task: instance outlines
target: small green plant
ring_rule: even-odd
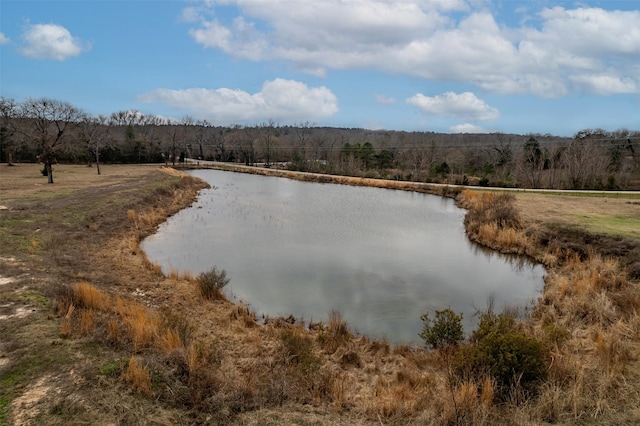
[[[106,376],[118,377],[121,372],[121,362],[116,360],[112,360],[105,363],[99,367],[99,374]]]
[[[428,314],[421,315],[421,319],[424,323],[423,328],[419,335],[425,342],[429,346],[435,349],[458,345],[464,338],[464,333],[462,323],[462,314],[457,314],[449,308],[440,311],[436,310],[435,319],[432,321]]]
[[[216,266],[213,266],[209,271],[203,272],[198,276],[198,283],[201,295],[206,299],[211,300],[219,299],[223,298],[222,290],[230,281],[226,276],[226,270],[218,270]]]

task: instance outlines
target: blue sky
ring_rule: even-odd
[[[546,133],[568,137],[585,128],[640,130],[640,0],[613,1],[491,0],[210,0],[56,1],[0,0],[0,95],[20,101],[28,97],[48,97],[69,102],[94,115],[132,109],[178,121],[188,116],[218,125],[256,125],[270,120],[283,125],[308,122],[314,125],[416,131]]]

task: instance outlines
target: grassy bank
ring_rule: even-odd
[[[530,209],[523,215],[520,197],[464,191],[457,201],[469,210],[465,224],[471,239],[501,251],[526,254],[549,267],[544,293],[529,319],[519,323],[491,325],[496,341],[480,335],[449,350],[392,345],[355,335],[337,312],[320,323],[301,323],[291,318],[277,318],[260,325],[247,306],[230,303],[222,297],[203,298],[198,278],[177,270],[165,277],[139,248],[138,243],[170,215],[190,204],[204,184],[196,179],[156,167],[107,166],[100,177],[84,166],[57,166],[56,185],[45,185],[36,165],[0,169],[1,191],[0,235],[0,423],[53,424],[73,423],[164,424],[559,424],[630,424],[639,421],[640,387],[637,365],[640,298],[631,255],[638,247],[634,239],[589,234],[576,224],[536,217]],[[512,380],[513,374],[479,374],[494,367],[483,342],[517,345],[507,353],[538,356],[532,381]],[[459,367],[464,362],[480,366],[477,371]]]

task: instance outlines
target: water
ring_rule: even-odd
[[[506,305],[528,306],[543,288],[543,267],[481,249],[466,238],[463,226],[464,210],[457,208],[452,200],[430,195],[373,188],[301,182],[287,179],[201,169],[191,174],[209,182],[212,188],[201,192],[199,199],[191,208],[181,211],[162,225],[157,233],[143,241],[143,247],[150,258],[160,264],[166,272],[171,268],[199,273],[214,266],[226,270],[230,283],[226,289],[229,295],[248,304],[256,313],[270,316],[289,315],[307,320],[325,321],[332,310],[341,312],[353,331],[397,343],[422,342],[417,335],[422,328],[421,314],[448,307],[463,313],[465,329],[471,329],[476,320],[473,314],[486,306],[489,298],[494,296],[496,309]]]

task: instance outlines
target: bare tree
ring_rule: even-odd
[[[308,139],[311,134],[313,125],[308,122],[296,124],[295,127],[295,138],[293,142],[293,154],[303,161],[307,162],[306,150]]]
[[[227,138],[231,145],[235,146],[240,155],[241,158],[245,165],[253,165],[255,161],[255,130],[251,128],[244,128],[240,126],[235,126],[233,130],[229,134]]]
[[[206,133],[209,127],[210,127],[210,123],[206,120],[200,121],[200,120],[195,123],[195,125],[197,128],[194,138],[194,142],[198,147],[198,159],[204,159],[204,155],[203,146],[206,142]]]
[[[154,136],[161,121],[162,120],[153,115],[141,115],[137,123],[138,137],[139,144],[141,148],[138,157],[138,161],[141,162],[143,153],[146,162],[151,163],[156,152],[154,148]]]
[[[264,123],[258,127],[259,138],[263,151],[265,159],[265,166],[268,167],[271,165],[271,159],[272,151],[275,149],[278,142],[278,138],[275,121],[269,119],[268,123]]]
[[[18,106],[14,99],[10,98],[0,97],[0,162],[3,162],[4,157],[2,156],[6,155],[6,161],[9,166],[13,166],[13,155],[16,145],[16,140],[14,137],[16,133],[15,119],[18,112]]]
[[[88,159],[88,166],[91,167],[92,158],[95,159],[97,174],[101,175],[100,166],[100,150],[107,138],[112,122],[107,116],[103,115],[94,116],[90,115],[86,115],[81,119],[80,126],[82,136],[89,154]]]
[[[78,126],[83,114],[81,110],[66,102],[46,98],[34,99],[29,98],[21,104],[21,114],[26,120],[26,132],[28,136],[38,147],[41,153],[41,160],[45,165],[45,172],[48,178],[48,183],[53,184],[52,164],[55,160],[56,151],[69,140],[69,134],[71,129]]]
[[[144,115],[137,110],[133,109],[134,110],[120,111],[112,114],[110,118],[114,125],[124,128],[124,139],[125,145],[132,153],[132,157],[130,161],[141,161],[142,151],[142,145],[136,133],[137,128],[141,125],[144,120]]]
[[[531,135],[525,144],[524,143],[521,166],[521,169],[527,181],[528,186],[532,188],[541,188],[541,183],[542,173],[545,168],[546,156],[546,152],[544,148],[541,148],[540,144],[536,138]]]
[[[567,149],[564,156],[569,182],[569,186],[573,189],[592,189],[602,185],[604,178],[607,174],[610,163],[603,141],[603,131],[599,129],[593,130],[586,129],[577,133]]]
[[[512,148],[513,136],[498,133],[496,136],[496,142],[490,146],[490,158],[495,168],[495,172],[501,181],[507,181],[510,177],[512,172],[513,154]]]
[[[166,132],[169,137],[170,148],[169,157],[171,159],[172,165],[176,165],[176,149],[178,148],[179,140],[184,129],[183,127],[168,120]],[[165,164],[167,164],[167,157],[165,154]]]
[[[206,143],[212,147],[215,155],[213,159],[220,161],[228,161],[233,155],[233,148],[229,149],[227,142],[227,136],[230,130],[221,128],[211,128],[206,137]]]

